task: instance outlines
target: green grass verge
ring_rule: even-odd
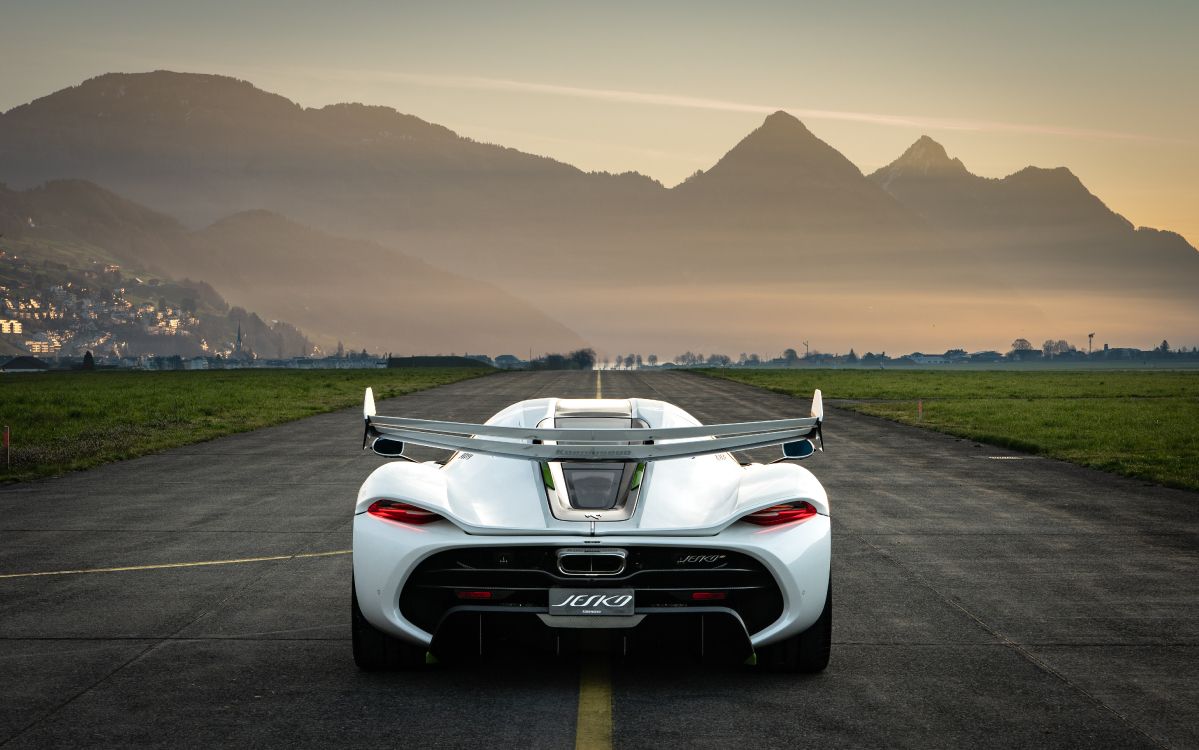
[[[1064,460],[1099,469],[1175,487],[1199,490],[1199,372],[984,372],[788,370],[704,370],[704,374],[730,379],[805,399],[818,387],[839,407],[987,443]],[[917,415],[917,400],[923,401],[923,418]]]
[[[12,468],[7,470],[0,450],[0,481],[18,481],[94,466],[361,404],[365,386],[373,386],[378,399],[393,397],[494,372],[485,368],[407,368],[360,370],[251,370],[160,372],[60,372],[0,375],[0,426],[9,425],[12,431]]]

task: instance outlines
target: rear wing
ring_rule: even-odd
[[[783,445],[785,457],[809,456],[816,446],[823,450],[821,429],[824,417],[821,391],[815,390],[810,417],[803,418],[672,428],[525,428],[383,416],[376,413],[372,389],[367,387],[364,404],[365,430],[363,448],[370,446],[383,455],[400,457],[404,443],[491,456],[539,461],[652,461],[705,455]],[[801,454],[788,448],[805,441],[813,443]],[[389,443],[384,451],[374,444],[382,439]]]

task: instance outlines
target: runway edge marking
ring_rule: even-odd
[[[139,571],[165,569],[225,565],[337,556],[351,554],[351,549],[315,553],[299,553],[295,554],[221,560],[186,562],[99,568],[0,574],[0,579],[103,573]]]

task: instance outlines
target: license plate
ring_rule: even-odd
[[[567,616],[632,616],[634,612],[634,589],[586,589],[552,588],[549,592],[549,614]]]

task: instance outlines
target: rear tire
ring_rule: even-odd
[[[826,668],[830,660],[832,620],[832,594],[830,581],[823,610],[817,621],[806,630],[792,637],[758,650],[758,664],[771,672],[806,673],[818,673]]]
[[[364,671],[381,671],[413,669],[424,664],[426,649],[406,643],[380,631],[368,622],[362,613],[357,598],[356,589],[352,583],[351,592],[352,647],[355,664]]]

